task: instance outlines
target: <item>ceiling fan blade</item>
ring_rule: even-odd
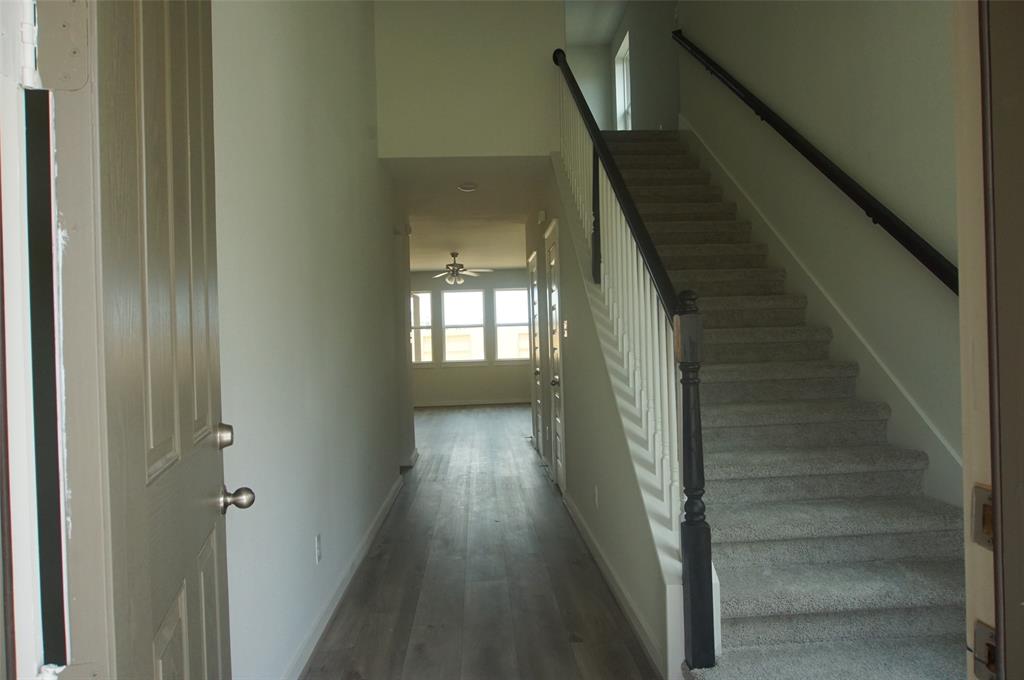
[[[441,278],[447,276],[449,273],[446,271],[438,274],[432,277],[434,279]]]
[[[485,268],[472,268],[474,269],[467,270],[465,271],[470,271],[480,273],[487,273],[495,271],[493,269]]]
[[[477,277],[480,275],[473,270],[464,270],[459,274],[467,276]]]

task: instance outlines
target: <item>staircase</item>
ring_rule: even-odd
[[[920,494],[927,455],[891,445],[886,435],[889,406],[856,398],[857,365],[829,359],[830,329],[805,324],[805,297],[785,292],[785,270],[766,265],[766,247],[750,241],[750,229],[673,132],[605,132],[605,137],[675,288],[697,290],[705,327],[705,362],[701,374],[708,517],[713,531],[713,559],[720,580],[723,654],[716,668],[690,672],[689,677],[720,680],[826,678],[947,680],[964,674],[961,510]]]

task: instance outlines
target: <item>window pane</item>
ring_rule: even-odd
[[[413,328],[418,327],[427,327],[431,326],[431,293],[427,292],[416,292],[411,294],[411,325]]]
[[[471,327],[467,328],[451,328],[445,330],[445,361],[481,361],[485,359],[484,346],[484,338],[483,327]]]
[[[446,326],[474,326],[483,324],[484,310],[484,300],[482,291],[460,291],[458,292],[444,292],[443,302],[444,310],[444,322]]]
[[[530,339],[528,326],[502,326],[497,328],[497,358],[506,360],[511,359],[528,359],[530,355]]]
[[[412,347],[412,361],[415,363],[424,363],[432,361],[432,333],[430,329],[413,329],[410,334],[410,340]]]
[[[526,289],[518,290],[499,290],[495,292],[495,319],[497,324],[527,324],[529,309]]]

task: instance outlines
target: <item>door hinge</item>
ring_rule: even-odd
[[[980,621],[976,621],[974,628],[974,672],[977,680],[997,680],[998,670],[997,643],[995,629]]]
[[[989,549],[993,549],[995,534],[993,496],[991,488],[984,485],[975,485],[973,490],[972,503],[972,538],[974,542]]]
[[[37,4],[35,15],[36,19],[35,76],[41,87],[52,90],[72,91],[80,89],[89,82],[89,9],[87,0],[47,0]]]

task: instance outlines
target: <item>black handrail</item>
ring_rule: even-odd
[[[667,316],[671,320],[677,309],[677,300],[673,284],[657,252],[656,247],[646,228],[607,143],[568,64],[565,53],[562,49],[556,49],[553,54],[553,60],[562,73],[568,88],[577,106],[593,145],[595,152],[601,163],[643,260],[652,279],[660,301]]]
[[[561,70],[593,144],[593,275],[596,283],[600,283],[600,211],[597,176],[598,162],[602,164],[638,250],[652,279],[662,306],[673,325],[675,357],[681,376],[680,401],[682,433],[678,455],[686,499],[680,530],[683,581],[684,655],[687,666],[692,669],[715,666],[715,623],[712,572],[711,530],[706,518],[704,464],[700,410],[700,371],[703,324],[694,291],[682,291],[678,296],[604,138],[572,73],[563,50],[557,48],[553,55],[554,62]]]
[[[953,292],[958,295],[958,270],[956,266],[867,190],[852,178],[773,110],[682,33],[679,29],[671,33],[673,38],[713,75],[742,100],[754,113],[771,127],[866,213],[870,220],[881,227]]]

